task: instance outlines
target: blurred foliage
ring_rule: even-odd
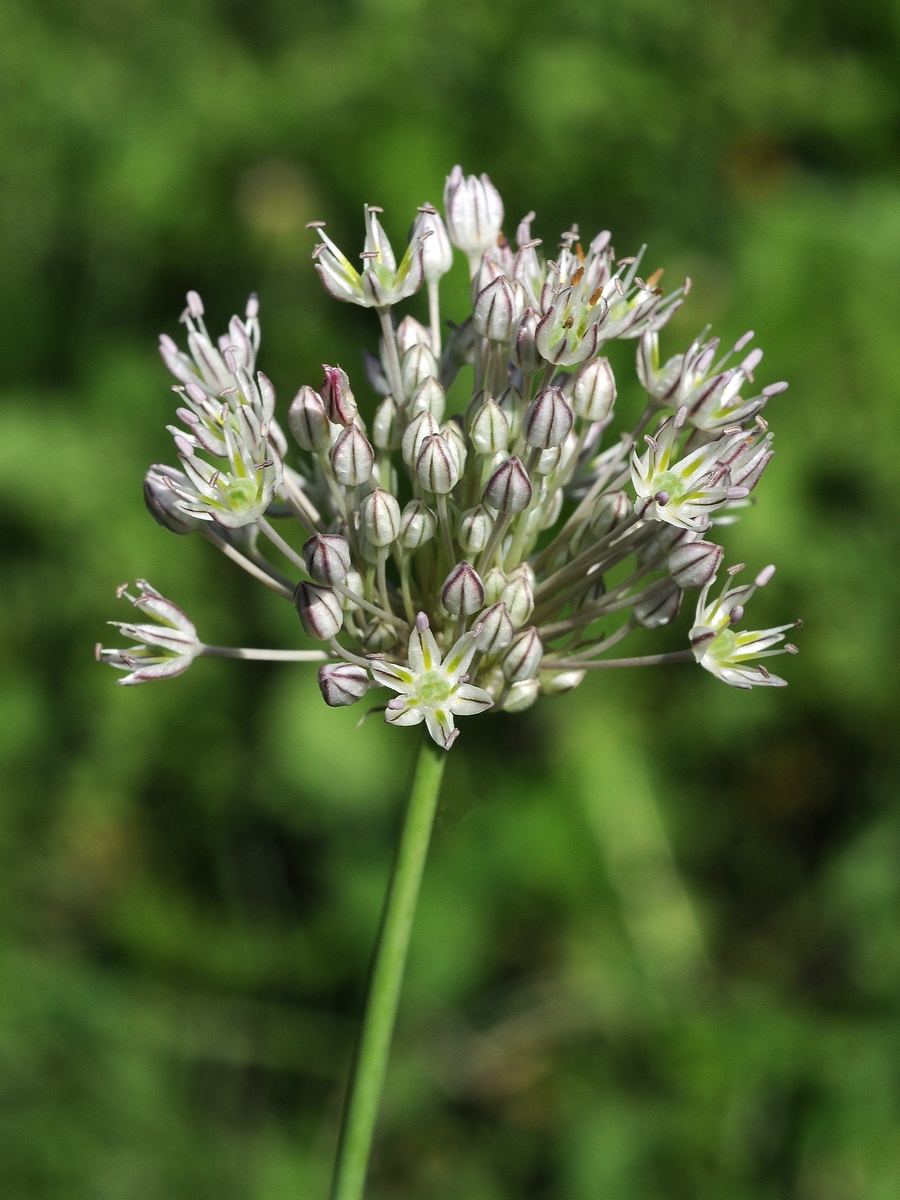
[[[576,219],[587,231],[610,226],[622,251],[650,242],[649,264],[694,277],[693,296],[663,340],[671,354],[710,321],[725,339],[753,326],[767,354],[760,381],[791,380],[770,408],[779,450],[753,512],[725,538],[730,560],[779,563],[777,580],[753,602],[754,625],[805,617],[787,692],[737,694],[689,667],[600,679],[518,717],[473,720],[454,749],[423,897],[370,1195],[495,1200],[893,1200],[900,1194],[900,818],[897,796],[900,312],[900,8],[886,0],[622,0],[616,5],[519,0],[4,0],[0,8],[0,455],[3,463],[0,718],[0,1193],[11,1200],[309,1200],[325,1196],[339,1105],[415,736],[321,705],[311,670],[206,660],[167,685],[124,690],[90,658],[121,580],[143,574],[195,616],[208,641],[300,645],[297,619],[197,540],[167,535],[144,513],[140,484],[146,464],[171,458],[169,386],[153,344],[160,329],[175,334],[184,291],[197,287],[218,329],[254,288],[262,298],[263,364],[285,400],[327,360],[355,371],[374,332],[368,316],[325,297],[311,268],[307,220],[324,218],[341,246],[360,242],[362,201],[381,203],[396,236],[456,161],[495,178],[512,222],[533,206],[546,242]]]

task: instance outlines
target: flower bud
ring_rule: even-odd
[[[409,550],[416,550],[427,543],[434,536],[436,528],[436,521],[434,516],[421,499],[416,498],[410,501],[405,507],[401,516],[398,539],[403,548]]]
[[[573,390],[573,408],[577,415],[591,422],[604,421],[611,413],[617,394],[614,376],[607,358],[602,357],[586,363],[577,374]]]
[[[376,547],[387,547],[395,541],[400,530],[401,514],[398,502],[391,493],[381,488],[376,488],[363,499],[360,508],[361,523],[364,536]]]
[[[594,506],[589,525],[591,533],[598,539],[604,537],[630,516],[633,510],[632,502],[624,491],[617,491],[600,496]]]
[[[561,695],[579,686],[587,673],[583,670],[569,670],[571,671],[547,672],[542,672],[540,678],[540,689],[543,694],[551,696]]]
[[[323,585],[343,584],[351,567],[350,548],[345,538],[339,535],[315,534],[301,547],[307,570],[315,583]]]
[[[429,411],[438,423],[442,420],[445,408],[445,391],[436,378],[429,376],[417,387],[410,402],[408,411],[411,417],[422,411]]]
[[[343,614],[340,602],[335,593],[328,588],[303,581],[298,585],[294,594],[294,600],[304,629],[310,637],[324,641],[333,637],[340,631],[343,621]]]
[[[362,699],[369,687],[369,677],[365,669],[357,665],[345,662],[323,663],[318,672],[318,684],[325,703],[332,707],[350,706]]]
[[[537,679],[528,679],[514,683],[510,688],[502,705],[502,711],[510,713],[517,713],[523,711],[532,706],[540,694],[541,684]]]
[[[506,416],[510,427],[510,436],[513,440],[517,438],[521,430],[523,405],[521,394],[510,385],[503,391],[497,401],[499,406]]]
[[[375,413],[372,429],[372,441],[378,449],[386,451],[396,450],[401,445],[401,435],[398,410],[394,398],[389,395],[381,403]]]
[[[331,441],[330,423],[322,399],[314,389],[308,385],[300,388],[289,409],[288,422],[292,433],[299,446],[305,451],[318,453],[329,449]]]
[[[480,292],[475,301],[472,320],[475,330],[482,336],[495,343],[507,343],[511,337],[516,317],[516,301],[512,285],[505,275],[499,275]]]
[[[679,612],[683,593],[677,585],[670,580],[660,588],[635,604],[632,610],[634,618],[646,628],[652,629],[666,625],[676,618]]]
[[[526,413],[523,423],[523,436],[530,446],[541,449],[545,449],[558,446],[564,442],[572,427],[574,418],[573,413],[560,388],[555,386],[549,386],[540,391]]]
[[[515,629],[504,601],[499,601],[485,611],[478,622],[479,629],[476,638],[476,644],[479,650],[486,654],[495,655],[506,649],[511,643],[515,635]]]
[[[325,377],[321,393],[322,400],[329,419],[332,423],[347,426],[353,421],[357,414],[358,408],[346,374],[340,367],[323,367]]]
[[[485,594],[485,604],[494,605],[500,598],[509,581],[506,575],[501,568],[495,566],[489,570],[484,578]]]
[[[364,535],[360,534],[358,541],[360,553],[364,561],[372,565],[378,565],[386,561],[390,554],[390,546],[377,546],[367,539]]]
[[[356,486],[365,482],[370,478],[374,461],[374,450],[358,426],[350,425],[340,434],[331,451],[331,464],[336,480],[345,486]]]
[[[561,461],[561,446],[555,446],[541,451],[537,461],[534,465],[533,470],[536,475],[543,476],[551,474],[559,465]]]
[[[453,615],[458,616],[463,615],[467,616],[479,611],[484,605],[484,589],[481,579],[469,562],[463,561],[453,568],[443,584],[441,591],[441,600],[446,610]]]
[[[402,457],[408,466],[414,466],[426,438],[440,432],[439,425],[430,412],[424,411],[419,413],[411,420],[402,437],[401,449]]]
[[[512,456],[504,461],[491,477],[485,487],[484,498],[485,503],[502,512],[509,513],[517,513],[527,508],[532,496],[533,488],[524,466],[518,457]]]
[[[504,656],[502,664],[504,675],[511,682],[533,679],[537,676],[543,656],[544,648],[536,629],[532,626],[517,635]]]
[[[440,434],[434,434],[424,439],[415,464],[416,478],[423,489],[435,495],[444,495],[453,490],[459,480],[461,472],[456,452]]]
[[[467,456],[467,450],[465,437],[460,426],[455,419],[444,423],[441,429],[441,435],[447,443],[456,461],[460,475],[464,469]]]
[[[367,653],[372,654],[382,653],[392,648],[398,640],[395,626],[380,620],[375,620],[364,629],[361,639],[361,644]]]
[[[348,573],[344,582],[344,587],[358,596],[363,596],[364,592],[364,584],[361,576],[355,569],[351,569]],[[359,605],[352,599],[346,595],[340,594],[340,600],[343,611],[348,612],[354,612],[359,611]]]
[[[535,333],[540,318],[536,310],[529,306],[524,311],[518,321],[512,335],[510,350],[510,357],[513,363],[525,375],[532,375],[539,369],[543,361],[535,343]]]
[[[459,524],[458,537],[459,544],[466,554],[476,555],[482,551],[486,545],[494,524],[493,520],[488,512],[481,504],[462,513]]]
[[[452,251],[446,227],[440,215],[432,205],[426,204],[419,208],[417,217],[411,233],[411,242],[427,234],[423,246],[423,268],[426,281],[430,283],[436,282],[452,268]]]
[[[431,332],[412,316],[408,314],[399,324],[396,331],[396,340],[398,353],[402,359],[408,350],[417,343],[421,343],[431,347]]]
[[[682,589],[704,587],[714,579],[722,560],[724,552],[722,547],[710,542],[698,541],[677,546],[668,557],[668,567],[672,580]]]
[[[487,250],[496,244],[502,224],[504,211],[501,197],[487,175],[464,177],[461,167],[457,165],[447,178],[444,194],[444,206],[450,241],[470,257],[480,256]]]
[[[483,404],[471,424],[470,436],[473,444],[480,454],[495,454],[506,450],[509,442],[510,432],[509,419],[494,399],[489,399]]]
[[[201,529],[206,523],[201,519],[191,516],[180,509],[173,491],[167,480],[180,486],[190,483],[183,472],[163,464],[156,464],[147,471],[144,482],[144,497],[147,508],[158,524],[177,534],[186,534]]]
[[[430,346],[422,343],[414,343],[403,357],[401,365],[401,380],[405,396],[410,397],[427,378],[439,378],[439,366]]]
[[[533,588],[527,577],[523,575],[517,575],[511,577],[509,582],[502,592],[500,597],[506,606],[513,624],[517,628],[521,628],[529,618],[534,608],[534,599]]]

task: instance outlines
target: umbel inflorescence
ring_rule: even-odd
[[[444,219],[431,204],[420,207],[399,266],[373,206],[365,209],[365,243],[357,269],[316,222],[315,266],[328,292],[341,300],[376,310],[380,324],[380,353],[366,357],[366,376],[381,401],[367,426],[345,370],[325,365],[321,387],[301,386],[287,414],[299,455],[275,418],[275,389],[256,365],[260,334],[256,297],[216,342],[207,334],[200,297],[191,292],[184,315],[188,354],[164,334],[160,353],[177,382],[179,427],[171,427],[181,467],[153,466],[144,481],[148,509],[161,524],[179,534],[200,531],[235,562],[295,605],[304,629],[323,649],[267,651],[205,646],[187,616],[142,580],[131,602],[155,623],[118,625],[136,645],[126,650],[98,648],[98,657],[125,672],[124,684],[180,674],[199,654],[318,662],[321,694],[331,706],[352,705],[373,689],[389,688],[384,717],[392,725],[426,724],[433,739],[448,749],[458,733],[453,718],[494,709],[513,712],[579,685],[587,670],[693,660],[729,685],[783,685],[759,660],[794,649],[783,641],[789,626],[740,633],[745,603],[775,572],[767,566],[750,585],[730,586],[740,566],[728,569],[724,588],[709,598],[724,558],[710,531],[735,520],[772,458],[772,435],[762,414],[768,400],[788,385],[751,388],[762,351],[746,349],[751,333],[721,355],[719,341],[703,331],[685,351],[660,365],[657,336],[688,294],[689,283],[665,296],[657,273],[641,278],[641,256],[617,258],[606,231],[584,246],[576,228],[563,235],[555,260],[541,257],[529,215],[517,226],[514,250],[502,233],[503,201],[487,176],[466,178],[457,166],[445,183]],[[634,341],[646,407],[633,430],[610,435],[618,389],[603,347],[614,338]],[[676,619],[686,590],[700,591],[686,650],[626,659],[608,655],[636,629],[658,629]],[[438,285],[452,265],[453,245],[467,255],[473,313],[442,342]],[[473,386],[463,414],[447,416],[447,393],[465,366],[472,367]],[[424,286],[428,298],[430,326],[392,310]],[[263,542],[278,550],[293,578],[265,558]],[[296,522],[302,532],[302,550],[277,528]]]

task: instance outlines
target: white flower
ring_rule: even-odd
[[[460,166],[456,165],[446,180],[444,195],[444,205],[450,241],[469,257],[471,274],[475,274],[484,253],[495,247],[501,230],[504,213],[503,202],[497,190],[487,175],[465,177]]]
[[[181,609],[165,598],[143,579],[136,582],[139,593],[137,597],[131,596],[124,584],[116,591],[119,597],[125,596],[135,606],[159,623],[151,625],[109,622],[137,644],[129,649],[104,648],[99,643],[94,651],[97,660],[131,673],[116,682],[125,685],[132,685],[162,678],[176,676],[184,672],[203,648],[197,637],[195,626]]]
[[[324,232],[322,223],[312,223],[321,240],[313,252],[317,271],[326,289],[336,298],[365,307],[384,307],[395,304],[417,292],[424,279],[423,248],[430,232],[415,233],[398,268],[390,243],[376,216],[382,210],[368,204],[365,208],[366,238],[362,257],[364,264],[362,272],[357,271],[343,253]]]
[[[442,661],[440,650],[424,613],[419,613],[409,641],[408,654],[408,668],[376,659],[371,659],[371,672],[377,683],[390,688],[400,694],[388,703],[385,717],[388,723],[402,726],[419,724],[424,720],[432,739],[448,750],[459,733],[454,724],[454,716],[475,715],[493,706],[493,700],[484,689],[468,684],[466,672],[476,652],[476,630],[467,632],[456,642]]]
[[[786,686],[786,681],[770,672],[763,665],[751,665],[749,660],[796,652],[790,644],[772,649],[784,640],[785,632],[800,623],[794,622],[766,630],[737,632],[731,627],[743,617],[745,603],[757,589],[770,581],[775,569],[770,566],[761,571],[752,584],[730,589],[726,586],[721,595],[711,603],[706,603],[712,581],[702,590],[697,607],[694,626],[690,633],[691,646],[696,660],[702,667],[727,684],[744,689],[754,686]]]

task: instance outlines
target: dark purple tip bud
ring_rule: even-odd
[[[517,513],[527,508],[531,500],[533,488],[524,466],[518,457],[512,456],[504,461],[488,481],[484,494],[484,502],[497,510],[507,513]]]
[[[613,373],[607,358],[598,358],[588,363],[578,372],[573,389],[573,407],[576,414],[584,419],[592,422],[605,420],[612,411],[617,392]]]
[[[505,413],[494,399],[488,399],[482,406],[472,421],[470,432],[472,443],[480,454],[494,454],[507,450],[510,434],[510,423]]]
[[[352,705],[362,699],[368,689],[370,679],[365,669],[360,666],[349,663],[326,663],[318,670],[318,683],[325,703],[333,708]]]
[[[666,581],[665,585],[634,605],[632,610],[635,619],[643,626],[651,629],[660,627],[670,623],[679,613],[683,592],[673,581]]]
[[[335,593],[328,588],[303,581],[298,585],[294,594],[294,600],[304,629],[309,636],[315,639],[325,641],[335,636],[342,627],[343,615],[340,602]]]
[[[473,614],[481,609],[484,603],[484,587],[478,574],[468,562],[463,561],[453,568],[445,581],[441,590],[441,601],[448,612],[456,616]]]
[[[330,443],[330,423],[322,399],[314,389],[307,385],[301,388],[296,395],[289,409],[288,420],[289,426],[294,437],[301,449],[315,453],[328,450]]]
[[[632,503],[625,491],[616,491],[602,496],[596,501],[590,520],[590,529],[592,534],[599,539],[603,537],[629,517],[634,509]]]
[[[339,436],[331,451],[331,464],[336,480],[345,486],[352,487],[364,483],[370,478],[374,461],[374,450],[358,426],[350,424]]]
[[[317,584],[328,585],[343,584],[351,567],[350,549],[346,539],[339,535],[316,534],[305,543],[302,549],[303,557],[309,574]]]
[[[714,579],[720,565],[724,552],[722,547],[710,542],[697,541],[676,547],[669,555],[668,566],[673,581],[682,589],[701,588]]]
[[[341,368],[323,365],[324,379],[321,396],[328,418],[333,423],[348,426],[356,417],[358,409],[347,375]]]
[[[532,626],[519,634],[512,643],[503,658],[502,667],[505,678],[513,683],[526,680],[533,679],[537,676],[543,656],[544,648],[536,629]]]
[[[427,543],[434,536],[436,528],[436,521],[434,516],[421,499],[415,498],[407,504],[402,513],[398,538],[402,547],[407,550],[416,550]]]
[[[515,295],[512,286],[505,275],[499,275],[478,294],[475,301],[472,321],[475,330],[484,337],[495,343],[505,343],[510,340],[517,315]]]
[[[526,442],[531,446],[542,450],[562,445],[572,428],[574,415],[560,388],[553,386],[549,386],[538,393],[525,415],[522,432]]]

